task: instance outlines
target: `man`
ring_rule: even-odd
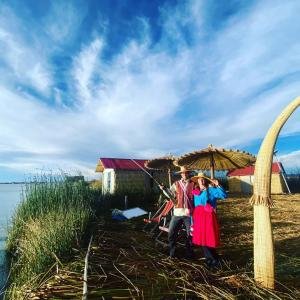
[[[165,193],[168,194],[172,193],[174,204],[174,211],[169,227],[168,239],[169,253],[170,257],[174,257],[175,253],[175,248],[178,235],[179,231],[184,223],[186,231],[186,240],[187,258],[193,258],[194,255],[192,247],[192,240],[190,234],[191,222],[191,218],[194,207],[193,199],[192,195],[192,191],[194,187],[194,183],[189,180],[189,171],[185,167],[181,167],[179,172],[181,176],[181,179],[175,182],[171,187],[169,191],[164,190]]]

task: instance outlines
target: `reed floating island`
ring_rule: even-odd
[[[200,248],[196,248],[196,261],[183,260],[185,250],[179,248],[178,259],[172,260],[168,258],[166,249],[159,246],[141,230],[143,225],[141,219],[134,219],[120,222],[111,220],[110,216],[102,216],[97,220],[89,257],[88,282],[88,299],[169,299],[189,297],[211,299],[299,299],[300,295],[299,271],[300,267],[300,254],[299,239],[300,225],[298,221],[300,214],[300,194],[293,195],[275,196],[274,200],[275,206],[272,211],[277,262],[276,266],[278,286],[276,291],[267,289],[256,283],[253,277],[253,262],[252,258],[253,244],[253,209],[249,205],[247,197],[232,197],[225,201],[220,203],[218,209],[222,232],[220,253],[223,260],[222,268],[210,270],[206,268]],[[64,265],[60,265],[58,273],[51,276],[38,289],[32,290],[28,293],[28,299],[78,299],[82,296],[83,274],[86,249],[75,250],[73,261]]]

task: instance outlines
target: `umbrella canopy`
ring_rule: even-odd
[[[171,187],[171,171],[177,170],[181,169],[176,165],[174,165],[174,163],[176,159],[174,156],[170,155],[169,156],[161,157],[146,161],[145,163],[145,167],[149,169],[158,170],[163,170],[168,171],[169,179],[169,183]]]
[[[201,170],[211,170],[211,178],[214,178],[214,170],[228,170],[242,168],[254,164],[256,159],[252,154],[243,151],[219,148],[215,148],[211,143],[207,148],[189,153],[182,156],[176,159],[175,163],[181,166],[185,166],[189,169],[194,170],[200,169]]]
[[[150,168],[148,169],[163,170],[178,170],[179,168],[178,166],[174,165],[174,161],[177,159],[173,156],[166,156],[164,157],[156,158],[145,162],[145,167]]]

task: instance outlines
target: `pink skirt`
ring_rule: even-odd
[[[198,245],[212,247],[218,247],[220,244],[220,239],[219,226],[216,214],[213,208],[208,204],[205,206],[200,205],[195,208],[193,214],[193,239],[192,237],[193,244]]]

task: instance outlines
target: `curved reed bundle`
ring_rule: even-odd
[[[300,104],[300,97],[297,97],[294,101],[289,104],[282,112],[275,121],[269,130],[260,148],[257,158],[255,167],[253,195],[249,202],[254,206],[254,276],[256,281],[261,283],[265,287],[273,289],[274,287],[274,259],[273,238],[269,207],[273,204],[270,197],[271,183],[271,169],[272,165],[274,148],[281,129],[290,116]]]

